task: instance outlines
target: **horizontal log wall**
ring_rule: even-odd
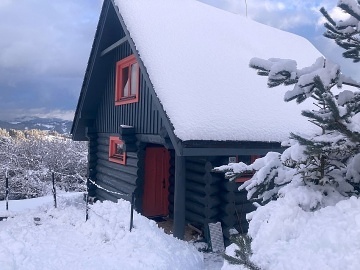
[[[255,210],[255,208],[251,202],[247,200],[247,194],[245,190],[239,191],[238,189],[241,183],[231,182],[226,180],[222,184],[222,189],[221,196],[222,202],[220,219],[222,223],[223,231],[226,244],[231,244],[229,240],[230,236],[229,229],[235,228],[238,232],[243,233],[247,233],[249,224],[246,218],[246,214]]]
[[[186,160],[186,213],[185,213],[187,222],[204,229],[207,224],[212,222],[216,222],[220,213],[220,208],[221,201],[219,191],[219,185],[222,180],[221,175],[211,173],[213,166],[209,160],[205,158],[191,157],[187,157]]]
[[[87,134],[89,139],[88,146],[88,177],[93,180],[97,179],[96,178],[96,166],[98,158],[97,157],[97,149],[98,143],[97,141],[98,137],[96,133]],[[89,196],[94,197],[96,196],[96,187],[88,181],[87,185],[88,185]]]
[[[126,152],[126,165],[117,164],[108,160],[109,142],[109,136],[112,134],[99,133],[97,141],[97,164],[95,169],[96,171],[96,183],[102,187],[108,190],[129,195],[121,195],[113,194],[97,188],[96,191],[96,197],[102,201],[105,200],[110,200],[115,202],[121,198],[130,201],[132,192],[135,192],[136,201],[135,208],[141,211],[142,199],[142,191],[144,175],[144,163],[142,150],[135,152]]]
[[[234,228],[241,232],[247,232],[248,228],[248,223],[246,219],[246,214],[254,210],[252,203],[247,200],[245,191],[238,191],[239,184],[234,182],[230,182],[224,179],[224,175],[220,173],[212,173],[211,170],[215,167],[224,164],[222,157],[209,157],[205,158],[197,157],[186,157],[186,221],[196,226],[204,231],[207,237],[207,224],[209,223],[221,221],[224,235],[225,243],[229,245],[229,230]],[[172,155],[171,163],[170,186],[170,194],[169,198],[170,204],[170,216],[173,216],[174,195],[174,156]]]

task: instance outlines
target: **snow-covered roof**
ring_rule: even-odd
[[[287,139],[290,132],[304,131],[312,127],[300,113],[301,106],[283,101],[286,88],[267,89],[266,78],[256,75],[256,71],[249,68],[249,62],[252,57],[269,58],[273,57],[295,59],[301,67],[312,64],[315,59],[321,55],[310,42],[303,38],[253,21],[247,18],[192,0],[114,0],[118,7],[143,62],[146,67],[155,91],[174,127],[175,134],[182,140],[202,140],[281,141]]]

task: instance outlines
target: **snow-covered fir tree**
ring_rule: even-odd
[[[317,134],[291,134],[288,141],[282,144],[289,146],[283,153],[270,152],[264,157],[256,160],[253,164],[235,163],[219,167],[214,170],[225,172],[226,178],[235,179],[244,173],[255,172],[254,176],[239,188],[248,191],[248,198],[264,205],[270,201],[286,195],[297,196],[298,206],[307,211],[313,211],[335,203],[351,195],[358,195],[360,182],[360,93],[356,88],[360,87],[359,83],[342,74],[339,66],[324,58],[318,58],[312,66],[298,69],[296,61],[285,59],[265,59],[253,58],[250,63],[250,67],[256,69],[259,75],[268,77],[268,86],[272,88],[281,85],[294,87],[285,93],[284,101],[288,102],[295,100],[298,104],[310,99],[314,102],[314,109],[302,111],[302,115],[319,128]],[[333,40],[345,50],[343,56],[356,62],[360,61],[359,53],[360,49],[360,0],[340,0],[337,6],[350,16],[347,20],[335,22],[322,7],[321,12],[327,20],[325,36]],[[231,263],[246,264],[238,259],[248,254],[238,243],[234,255],[226,259]],[[307,192],[305,197],[303,191]]]

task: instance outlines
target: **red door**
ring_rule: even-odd
[[[168,216],[168,198],[169,178],[170,156],[169,152],[165,148],[161,147],[147,147],[145,155],[145,177],[144,184],[143,207],[143,214],[148,217],[163,216]]]

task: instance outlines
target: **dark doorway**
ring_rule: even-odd
[[[151,146],[146,148],[145,157],[145,177],[144,184],[143,207],[143,215],[149,217],[164,216],[168,216],[168,211],[169,179],[170,157],[169,151],[163,147],[155,147]]]

